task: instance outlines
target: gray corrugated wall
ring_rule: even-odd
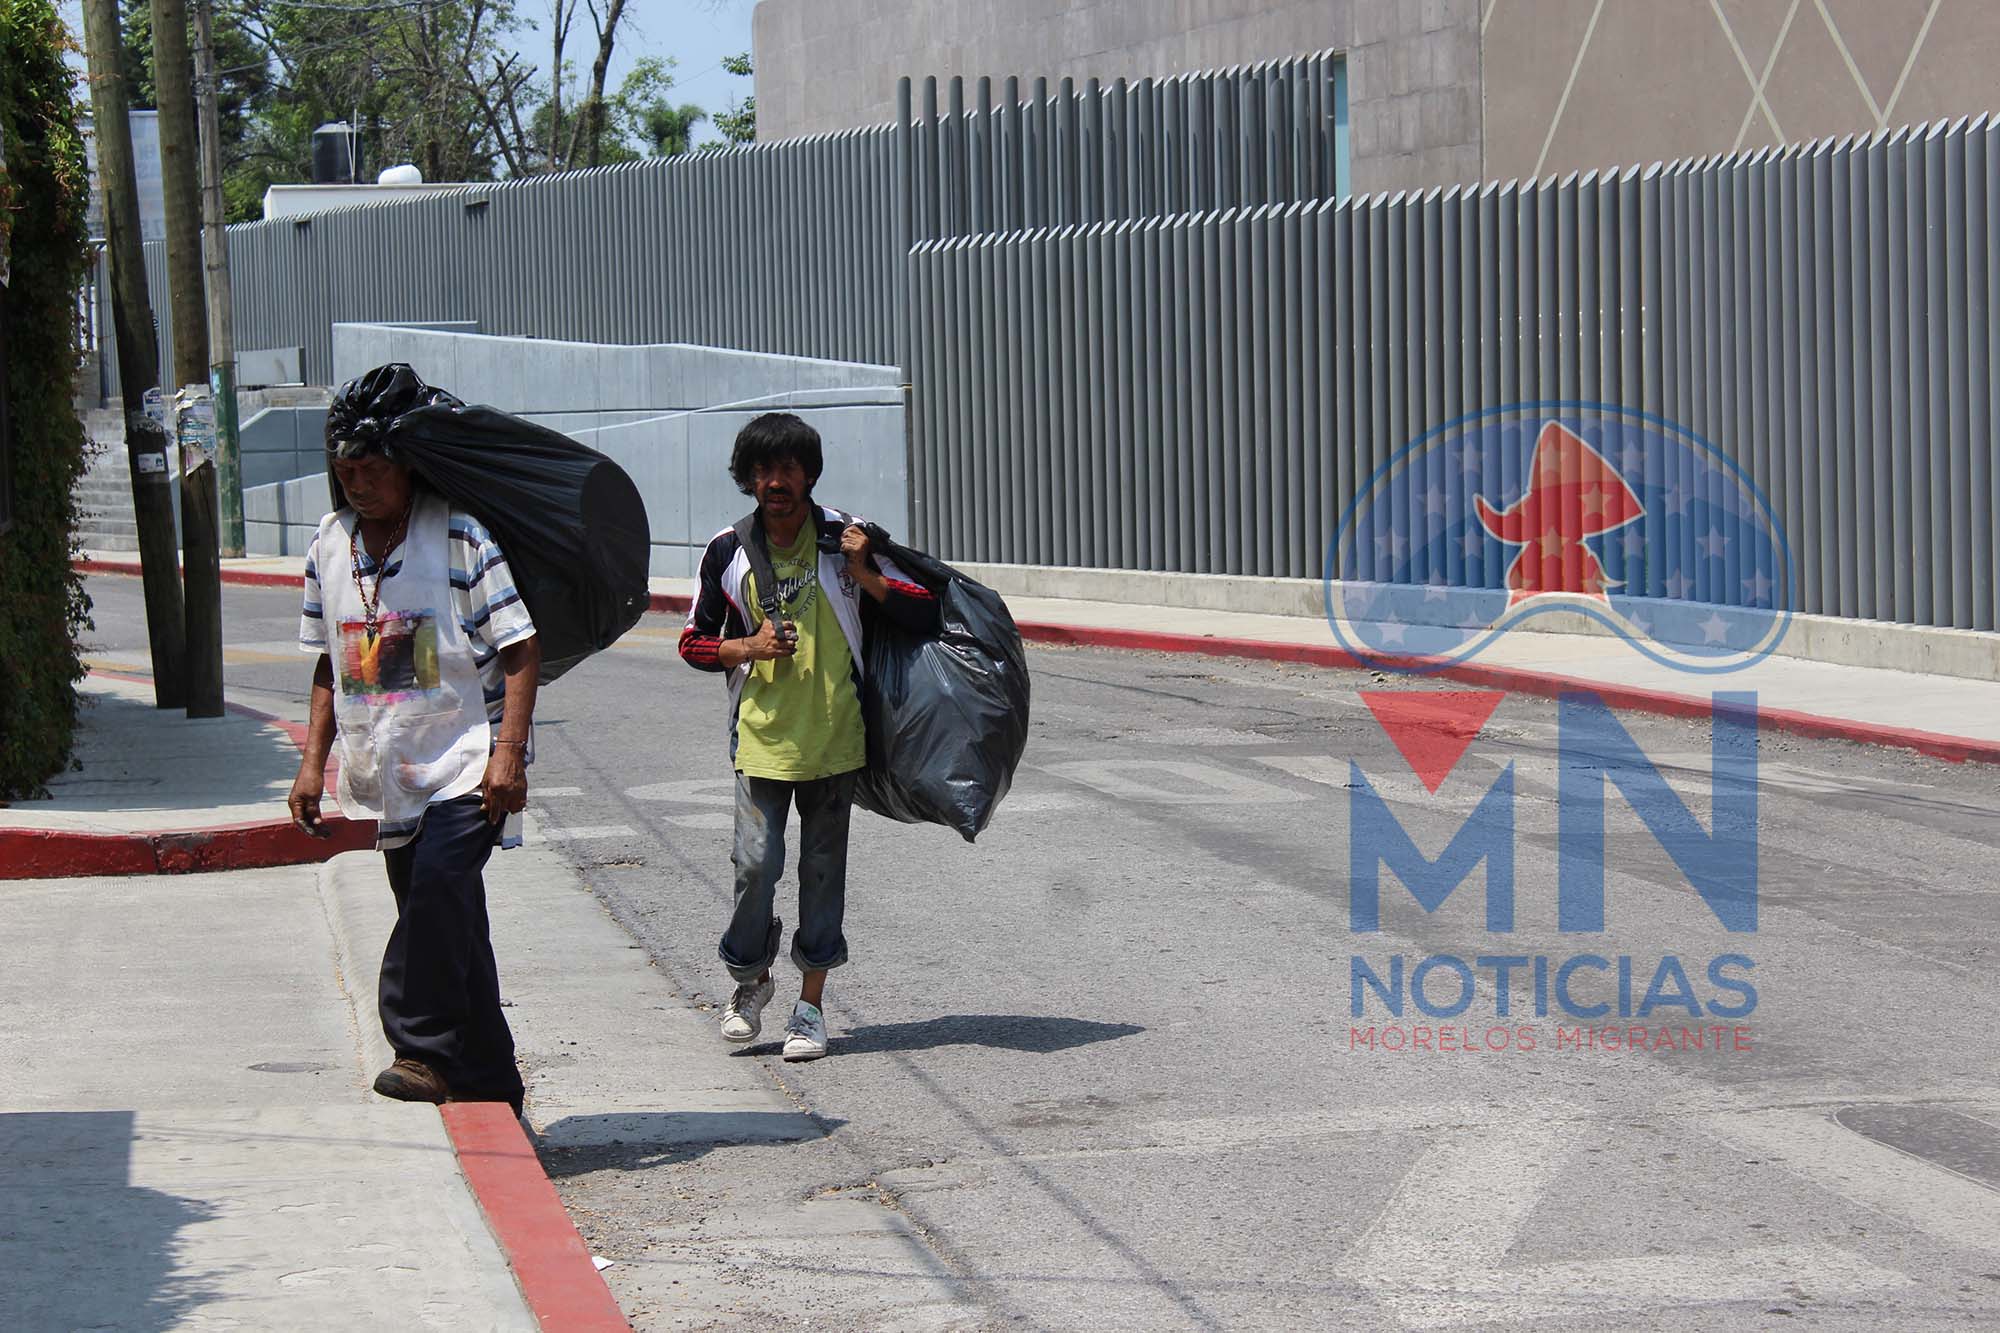
[[[892,361],[898,290],[869,276],[901,271],[887,201],[892,132],[886,127],[819,139],[466,188],[426,198],[235,226],[229,230],[239,346],[302,346],[306,379],[323,384],[331,378],[331,326],[338,322],[474,320],[484,332],[610,343],[688,342],[794,355],[871,362]],[[164,308],[164,283],[154,275],[153,299]]]
[[[620,343],[688,342],[781,354],[899,365],[907,248],[917,239],[1332,195],[1337,189],[1336,56],[1321,55],[1109,88],[1030,87],[979,80],[971,104],[956,80],[940,116],[935,80],[901,124],[466,188],[433,196],[230,227],[239,347],[302,346],[307,380],[330,379],[333,322],[472,320],[489,333]],[[154,310],[167,310],[163,243],[146,247]],[[162,327],[162,367],[171,366],[171,334]]]
[[[1988,322],[2000,302],[2000,126],[1986,118],[1606,174],[1072,226],[1074,218],[1006,235],[922,240],[909,255],[914,386],[912,491],[917,541],[952,559],[1319,578],[1341,512],[1395,450],[1463,414],[1512,403],[1585,399],[1654,412],[1717,446],[1769,497],[1800,566],[1793,610],[1984,630],[1996,625],[2000,345]],[[1739,570],[1705,572],[1690,598],[1733,602]],[[1633,572],[1636,592],[1662,596],[1667,553]],[[1500,587],[1501,568],[1442,569],[1452,583]]]

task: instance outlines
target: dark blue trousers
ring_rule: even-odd
[[[388,876],[399,914],[384,954],[377,999],[385,1034],[396,1056],[416,1058],[440,1071],[457,1099],[518,1102],[524,1094],[511,1031],[504,1015],[490,934],[482,872],[501,831],[484,817],[477,794],[429,805],[416,838],[404,846],[384,851]]]

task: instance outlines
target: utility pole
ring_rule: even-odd
[[[158,349],[146,285],[128,98],[120,56],[122,45],[117,0],[83,0],[95,136],[103,202],[126,443],[139,547],[157,708],[185,707],[183,603],[175,544],[166,433],[160,418],[146,411],[146,394],[158,390]]]
[[[167,252],[174,338],[176,387],[197,390],[206,399],[209,361],[199,229],[200,213],[194,98],[186,0],[151,0],[155,70],[167,231]],[[216,474],[210,433],[210,448],[190,447],[186,431],[181,430],[181,510],[187,665],[187,715],[210,718],[223,715],[221,607]],[[178,423],[191,418],[185,403],[174,415]]]
[[[196,37],[195,54],[201,148],[203,227],[210,352],[209,382],[214,403],[217,474],[221,505],[220,551],[223,556],[242,557],[245,553],[236,386],[236,357],[233,332],[233,298],[223,197],[217,80],[212,18],[213,0],[196,0]]]

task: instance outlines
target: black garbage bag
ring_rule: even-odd
[[[897,543],[876,524],[864,524],[873,547],[939,598],[942,628],[935,636],[915,636],[880,614],[869,618],[862,706],[867,733],[868,764],[853,797],[860,807],[902,822],[943,824],[972,842],[987,826],[1009,787],[1026,745],[1030,718],[1030,683],[1022,639],[1001,596],[937,559]]]
[[[628,474],[608,457],[546,427],[492,408],[466,405],[442,390],[424,384],[407,365],[392,363],[344,385],[327,412],[328,438],[378,438],[391,460],[404,464],[453,505],[474,515],[490,530],[504,552],[541,643],[540,683],[549,683],[588,656],[607,647],[638,622],[649,605],[650,530],[642,498]],[[336,478],[329,477],[334,506],[346,503]]]

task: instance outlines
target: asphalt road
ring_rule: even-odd
[[[744,1054],[832,1129],[828,1142],[719,1150],[640,1173],[630,1161],[556,1163],[565,1198],[597,1244],[676,1224],[687,1191],[868,1192],[907,1216],[952,1301],[902,1309],[853,1273],[827,1274],[812,1326],[1106,1329],[1545,1327],[1902,1329],[2000,1326],[2000,1065],[1993,967],[2000,938],[1996,771],[1834,742],[1763,736],[1754,781],[1740,766],[1711,782],[1708,725],[1630,715],[1619,720],[1672,795],[1645,786],[1650,767],[1612,759],[1614,735],[1563,735],[1555,702],[1508,695],[1432,795],[1360,695],[1432,687],[1357,673],[1096,650],[1034,650],[1034,734],[1016,788],[979,844],[857,813],[850,864],[849,965],[829,983],[830,1059],[783,1066],[768,1042]],[[720,1004],[730,985],[713,956],[731,884],[722,683],[677,661],[674,621],[656,617],[544,694],[530,800],[550,838],[691,1003]],[[1515,858],[1512,930],[1496,931],[1481,869],[1429,913],[1384,870],[1378,932],[1353,931],[1349,831],[1359,806],[1372,850],[1408,841],[1434,859],[1511,773],[1513,837],[1494,804],[1459,845]],[[306,686],[291,593],[228,590],[231,695],[295,714]],[[1587,908],[1592,855],[1582,780],[1565,826],[1556,796],[1562,759],[1578,779],[1617,769],[1603,818],[1604,930],[1560,931],[1560,884]],[[136,579],[93,578],[99,661],[144,654]],[[798,1326],[797,1280],[765,1289],[748,1274],[740,1327]],[[1702,850],[1720,804],[1722,822],[1756,843],[1755,931],[1742,931],[1750,890],[1728,845]],[[1357,956],[1387,991],[1403,959],[1402,1015],[1353,985]],[[1611,1006],[1601,1018],[1564,1013],[1558,979],[1574,1003]],[[798,1273],[815,1273],[814,1237],[798,1236]],[[1622,958],[1631,968],[1629,1017],[1619,1015]],[[1429,1015],[1406,992],[1422,964]],[[1669,829],[1670,852],[1633,807]]]

